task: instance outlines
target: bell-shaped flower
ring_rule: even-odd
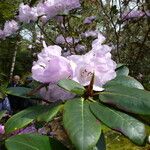
[[[42,98],[51,102],[56,102],[54,101],[63,100],[61,101],[71,99],[75,97],[75,94],[73,94],[59,87],[58,85],[54,84],[49,84],[49,86],[47,88],[45,87],[40,90],[40,94]]]
[[[18,17],[19,21],[27,23],[30,23],[32,21],[36,21],[38,16],[37,8],[35,7],[31,7],[28,5],[24,5],[22,2],[19,7],[19,16]]]
[[[16,32],[19,28],[18,23],[14,20],[10,20],[12,21],[6,21],[6,23],[4,25],[4,30],[3,31],[6,37],[11,35],[15,33],[16,33]]]
[[[70,60],[73,71],[73,80],[74,80],[84,86],[88,86],[89,85],[93,75],[94,73],[94,83],[93,88],[95,91],[99,91],[103,90],[103,85],[104,85],[109,81],[115,78],[116,77],[116,73],[115,71],[116,67],[116,63],[111,59],[111,55],[110,53],[111,49],[110,47],[106,45],[102,45],[102,43],[104,39],[100,38],[102,39],[96,39],[98,40],[94,42],[92,46],[92,50],[87,53],[84,55],[74,55],[67,57]]]
[[[42,52],[38,54],[38,61],[36,62],[34,62],[32,69],[32,75],[33,79],[34,79],[40,82],[45,83],[56,83],[60,80],[72,77],[72,73],[73,74],[71,66],[69,60],[61,56],[61,48],[58,46],[54,45],[54,46],[45,47],[42,51]]]

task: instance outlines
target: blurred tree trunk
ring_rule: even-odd
[[[9,81],[11,81],[13,77],[14,70],[16,61],[17,51],[18,45],[18,41],[17,44],[16,44],[13,56],[12,61],[10,73],[10,76]]]

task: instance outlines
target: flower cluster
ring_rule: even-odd
[[[41,20],[41,21],[45,22],[49,19],[59,14],[64,12],[68,12],[70,10],[80,7],[80,5],[79,0],[61,0],[46,0],[48,1],[38,3],[36,7],[31,7],[28,5],[20,4],[19,11],[19,15],[18,17],[21,22],[23,22],[28,23],[32,21],[36,21],[39,16]]]
[[[105,84],[116,77],[116,71],[115,73],[116,64],[111,58],[111,52],[110,54],[111,49],[112,48],[107,45],[104,45],[102,44],[105,39],[105,37],[103,37],[99,32],[98,38],[92,42],[92,50],[87,53],[84,55],[73,55],[68,57],[71,63],[73,71],[73,77],[72,79],[81,84],[85,86],[89,85],[93,74],[94,74],[95,78],[94,83],[94,87],[92,88],[96,91],[100,91],[103,90],[102,87]]]
[[[30,23],[30,21],[36,21],[38,16],[37,9],[34,7],[31,8],[29,5],[24,5],[22,2],[19,7],[19,14],[18,18],[20,22],[23,22]]]
[[[57,83],[59,80],[67,78],[71,78],[73,74],[71,66],[69,60],[64,57],[61,56],[61,52],[62,50],[60,46],[55,45],[53,46],[49,46],[44,48],[41,53],[38,54],[38,61],[36,62],[34,62],[34,64],[32,68],[32,75],[35,80],[45,83]]]
[[[4,39],[9,36],[10,36],[15,33],[16,33],[19,28],[19,27],[18,23],[14,20],[10,20],[12,21],[6,21],[6,23],[4,25],[4,29],[2,30],[0,30],[0,39]]]
[[[62,35],[58,35],[56,39],[56,43],[59,44],[66,44],[64,43],[68,44],[66,43],[71,44],[75,44],[79,42],[79,39],[76,39],[72,37],[66,37],[66,38]]]
[[[17,19],[21,22],[23,22],[28,23],[37,21],[37,20],[39,17],[41,21],[44,22],[48,21],[50,18],[54,17],[59,14],[62,13],[67,12],[73,9],[80,7],[80,3],[79,0],[59,0],[45,0],[47,1],[38,3],[36,7],[30,7],[29,5],[22,3],[20,4],[19,9],[19,14],[17,17]],[[7,21],[4,26],[4,30],[1,30],[0,28],[0,39],[4,39],[9,36],[10,36],[15,33],[19,28],[18,23],[14,20],[10,21]]]
[[[96,91],[100,91],[103,90],[102,86],[108,82],[108,81],[113,79],[117,76],[115,71],[116,67],[116,63],[111,59],[111,52],[110,54],[111,49],[108,45],[102,44],[105,39],[106,38],[99,33],[98,34],[98,38],[93,41],[92,46],[92,50],[87,53],[84,55],[72,55],[65,58],[65,57],[61,56],[61,51],[62,51],[61,47],[57,46],[57,45],[45,47],[42,51],[42,52],[38,54],[38,58],[37,62],[34,62],[32,69],[32,77],[36,80],[43,83],[50,83],[47,92],[46,89],[47,88],[41,89],[41,95],[47,99],[52,99],[52,101],[58,100],[59,99],[63,100],[67,97],[68,98],[73,96],[75,95],[63,94],[66,93],[56,85],[59,80],[66,79],[68,78],[73,80],[85,86],[89,85],[89,84],[94,73],[95,80],[94,78],[94,85],[93,89]]]
[[[148,11],[144,11],[146,12],[139,10],[131,10],[133,11],[123,13],[121,17],[123,20],[136,19],[137,18],[146,17],[150,17],[150,12]]]

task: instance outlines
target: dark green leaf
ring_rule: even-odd
[[[120,109],[125,111],[137,114],[146,115],[150,115],[150,92],[147,91],[134,88],[131,88],[119,85],[114,85],[116,86],[111,86],[104,89],[106,90],[99,95],[100,101],[101,101],[108,104],[115,106]]]
[[[4,110],[2,111],[0,111],[0,121],[6,113],[8,111]]]
[[[19,87],[11,87],[7,89],[7,94],[20,97],[23,98],[29,98],[31,97],[27,96],[28,93],[32,91],[32,89],[31,88]]]
[[[124,76],[128,76],[129,72],[129,70],[126,66],[122,65],[116,69],[117,76],[124,75]]]
[[[10,133],[11,132],[19,129],[24,127],[30,123],[35,119],[36,119],[36,117],[42,113],[43,113],[43,112],[46,108],[46,106],[33,106],[35,107],[31,107],[24,110],[18,113],[13,116],[7,121],[5,125],[5,129],[6,133]]]
[[[72,80],[66,79],[64,80],[62,80],[58,82],[58,85],[66,90],[79,95],[83,95],[85,91],[85,88],[83,86],[76,82]]]
[[[124,86],[136,88],[140,89],[144,89],[144,88],[141,83],[132,77],[128,76],[117,76],[116,78],[110,81],[104,86],[105,88],[113,85],[119,84]]]
[[[33,90],[32,88],[20,87],[9,87],[11,88],[7,88],[7,94],[14,96],[16,96],[21,98],[32,99],[32,98],[35,99],[41,99],[41,96],[40,95],[36,93],[30,96],[31,95],[27,95]]]
[[[100,136],[101,132],[101,128],[99,123],[90,111],[89,107],[89,103],[81,98],[76,98],[76,99],[66,102],[65,106],[64,107],[64,113],[63,118],[64,126],[72,142],[78,150],[88,150],[93,148],[96,144]]]
[[[116,70],[117,69],[121,67],[126,65],[124,64],[121,63],[117,64]]]
[[[43,136],[36,134],[21,134],[23,135],[19,135],[8,138],[5,142],[5,144],[8,150],[53,150],[50,145],[49,138],[47,136]]]
[[[95,102],[95,103],[90,104],[90,107],[92,111],[98,119],[99,119],[108,126],[113,129],[121,132],[125,135],[131,140],[135,143],[139,145],[143,145],[146,138],[145,128],[144,124],[139,121],[136,119],[126,114],[119,111],[117,111],[113,109],[111,109],[99,103]]]
[[[45,113],[43,113],[37,117],[37,121],[43,121],[48,122],[52,120],[62,108],[63,106],[64,105],[59,105],[50,109],[49,107],[49,111],[48,109]]]

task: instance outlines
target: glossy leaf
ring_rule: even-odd
[[[93,148],[96,144],[100,136],[101,132],[101,128],[99,123],[96,119],[91,112],[89,108],[89,103],[81,98],[76,98],[76,99],[66,102],[65,106],[64,107],[64,111],[63,120],[64,126],[72,142],[78,150],[88,150]]]
[[[24,110],[18,113],[13,116],[7,121],[5,125],[5,129],[6,133],[9,133],[16,130],[20,129],[24,127],[30,123],[35,119],[36,119],[36,117],[42,113],[43,113],[43,110],[44,112],[46,106],[33,106],[35,107],[31,107]]]
[[[136,88],[140,89],[144,89],[144,88],[141,83],[132,77],[128,76],[117,76],[116,78],[112,80],[107,83],[106,84],[104,87],[104,88],[114,85],[119,84],[124,86]]]
[[[0,112],[0,120],[3,118],[7,111],[5,110],[1,111]]]
[[[64,80],[62,80],[58,82],[58,85],[64,89],[71,92],[72,93],[78,94],[79,95],[83,95],[85,92],[85,88],[83,86],[76,82],[72,80],[66,79]]]
[[[119,63],[118,62],[116,69],[121,68],[119,67],[125,66],[125,64]]]
[[[56,106],[48,110],[44,113],[43,113],[37,117],[37,121],[43,121],[48,122],[52,120],[63,107],[63,105],[60,105]]]
[[[122,133],[135,143],[139,145],[143,145],[146,138],[145,128],[144,124],[139,121],[131,116],[128,115],[122,112],[118,111],[115,110],[107,107],[99,103],[95,102],[90,105],[90,107],[92,111],[99,120],[100,120],[108,126],[113,129],[121,132]]]
[[[21,134],[23,135],[18,135],[8,138],[5,142],[5,144],[8,150],[67,150],[67,149],[64,145],[57,141],[53,139],[50,139],[49,137],[36,134]]]
[[[26,95],[32,90],[31,88],[19,87],[11,87],[7,89],[7,94],[20,97],[23,98],[30,98],[30,97]]]
[[[105,91],[100,94],[99,97],[100,101],[101,101],[108,104],[115,106],[120,109],[125,111],[137,114],[146,115],[150,115],[150,92],[147,91],[134,88],[131,88],[119,85],[114,85],[116,86],[112,86],[105,88]]]
[[[124,76],[128,76],[129,72],[129,71],[128,67],[127,67],[123,65],[122,65],[116,69],[117,76],[124,75]]]
[[[21,134],[23,135],[19,135],[8,138],[5,142],[5,144],[8,150],[20,150],[18,149],[23,150],[52,150],[51,146],[50,145],[49,138],[47,136],[43,136],[35,134]]]

